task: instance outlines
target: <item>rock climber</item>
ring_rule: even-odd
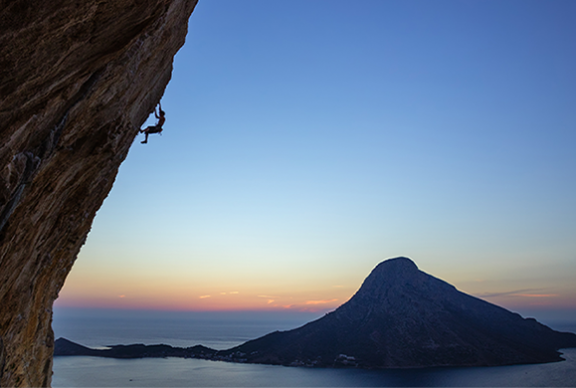
[[[145,139],[140,143],[145,144],[147,143],[148,135],[152,133],[161,133],[163,129],[162,130],[162,125],[166,122],[165,116],[165,112],[162,110],[160,102],[159,104],[159,112],[158,114],[155,107],[154,113],[156,115],[154,116],[158,119],[158,123],[154,126],[148,126],[146,129],[138,131],[145,134]]]

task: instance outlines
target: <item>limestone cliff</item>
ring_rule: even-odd
[[[50,386],[52,370],[53,335],[51,327],[52,306],[85,239],[95,214],[111,188],[118,170],[142,124],[162,95],[171,75],[173,56],[185,41],[188,19],[198,0],[129,0],[95,1],[55,0],[47,1],[5,0],[0,11],[0,220],[0,386]]]

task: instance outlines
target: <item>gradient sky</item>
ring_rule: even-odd
[[[187,42],[175,58],[173,77],[161,102],[168,115],[163,136],[152,135],[145,146],[137,138],[99,215],[57,302],[57,307],[92,307],[177,310],[327,310],[346,302],[379,261],[401,255],[411,257],[422,270],[455,285],[459,289],[516,311],[567,310],[576,318],[576,22],[575,1],[337,1],[201,0],[191,18]]]

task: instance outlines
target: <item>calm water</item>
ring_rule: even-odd
[[[316,369],[229,363],[177,358],[121,360],[90,357],[56,357],[54,361],[53,387],[331,387],[391,387],[446,386],[474,387],[576,387],[576,349],[564,349],[564,356],[568,361],[545,364],[482,368],[432,368],[416,370],[402,370],[372,371],[348,369]],[[54,329],[56,338],[63,336],[77,342],[91,346],[102,346],[121,343],[166,343],[176,346],[191,346],[199,343],[219,349],[227,348],[275,330],[290,329],[318,317],[314,314],[292,315],[248,314],[203,314],[183,313],[155,314],[138,312],[118,314],[101,312],[61,313],[56,312],[54,320]],[[553,328],[567,331],[575,331],[576,325],[566,322]]]

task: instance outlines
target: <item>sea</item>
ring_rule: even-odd
[[[232,363],[194,359],[169,358],[119,359],[77,356],[58,356],[54,358],[52,386],[57,387],[576,387],[576,349],[561,349],[565,361],[541,364],[494,367],[423,368],[419,369],[378,370],[311,368]],[[53,321],[55,338],[63,337],[86,346],[99,348],[117,344],[168,344],[173,346],[186,347],[200,344],[216,349],[226,349],[274,331],[291,329],[322,316],[317,313],[207,312],[108,311],[104,310],[56,309]],[[555,330],[576,332],[576,322],[544,322]]]

